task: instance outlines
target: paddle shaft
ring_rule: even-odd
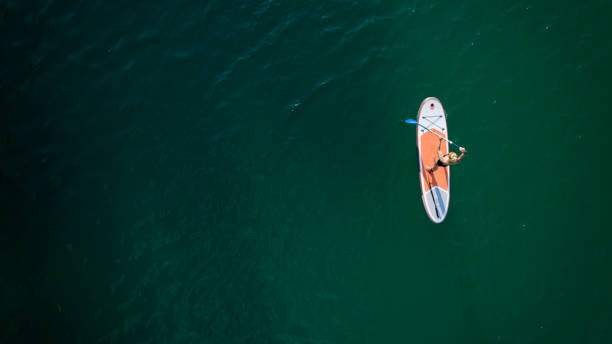
[[[432,131],[430,129],[423,125],[417,122],[416,120],[412,119],[408,119],[403,122],[410,124],[416,124],[420,126],[431,133],[438,137],[438,138],[443,139],[445,140],[459,149],[461,149],[461,147],[452,141],[447,139]]]
[[[451,144],[458,148],[461,148],[457,144],[452,141],[445,138],[446,137],[441,136],[438,134],[432,131],[428,128],[420,124],[421,123],[416,122],[416,124],[420,126],[426,130],[440,138],[445,140]]]

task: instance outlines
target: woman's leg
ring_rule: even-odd
[[[433,172],[437,169],[438,166],[436,158],[434,156],[433,161],[433,166],[431,169],[429,166],[425,165],[425,167],[427,171],[432,173]]]

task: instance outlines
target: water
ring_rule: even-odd
[[[276,1],[148,2],[3,1],[1,11],[0,219],[1,236],[0,339],[7,342],[126,343],[603,343],[612,340],[609,324],[612,313],[611,236],[606,222],[609,187],[604,178],[610,165],[606,155],[612,48],[608,18],[612,5],[606,1],[569,2],[339,1],[280,2]],[[450,212],[444,223],[435,226],[427,218],[420,197],[414,129],[401,121],[414,116],[426,96],[437,96],[445,106],[451,138],[469,149],[465,161],[452,171]]]

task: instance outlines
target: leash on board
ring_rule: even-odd
[[[430,190],[429,188],[432,197],[432,201],[433,201],[436,214],[436,215],[439,220],[440,216],[436,200],[434,196],[434,191],[431,185],[431,183],[428,177],[426,177],[428,183]],[[427,172],[432,174],[431,178],[432,177],[433,179],[433,172],[431,172],[427,171]]]

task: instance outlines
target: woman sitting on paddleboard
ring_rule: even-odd
[[[466,151],[464,147],[460,147],[459,149],[462,153],[459,157],[455,152],[451,152],[443,155],[440,149],[442,139],[441,137],[437,147],[438,156],[439,160],[434,158],[434,167],[430,168],[426,164],[425,167],[428,172],[432,172],[436,170],[439,166],[443,166],[441,167],[452,165],[456,165],[462,160],[464,156]]]

